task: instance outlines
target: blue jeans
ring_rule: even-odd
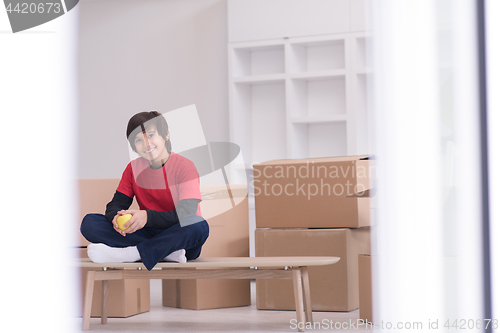
[[[114,230],[112,223],[102,214],[87,214],[83,220],[80,229],[83,236],[91,243],[102,243],[112,247],[120,247],[137,246],[142,262],[149,271],[161,260],[171,253],[181,249],[186,249],[186,260],[193,260],[199,257],[202,247],[209,235],[209,228],[208,224],[205,220],[199,221],[200,217],[193,215],[186,216],[182,220],[184,226],[176,224],[166,229],[145,227],[125,236],[123,236]]]

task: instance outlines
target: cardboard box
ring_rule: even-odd
[[[372,295],[371,260],[371,256],[366,254],[360,254],[358,259],[359,283],[359,318],[364,321],[371,323],[373,322],[372,307]]]
[[[150,279],[144,279],[136,280],[134,279],[127,279],[123,280],[113,280],[109,281],[108,307],[108,317],[127,317],[141,313],[146,312],[150,310]],[[101,302],[102,288],[102,281],[95,281],[91,314],[92,317],[100,317],[102,306]],[[81,301],[83,312],[83,301],[85,293],[87,272],[92,269],[86,268],[81,268],[81,290],[82,294]],[[78,249],[78,256],[81,258],[89,258],[86,254],[86,248]]]
[[[347,196],[347,197],[358,201],[358,207],[369,207],[369,212],[370,226],[376,226],[375,220],[375,216],[376,202],[377,201],[376,194],[376,188],[372,188],[364,191],[355,193]]]
[[[370,209],[375,209],[376,207],[376,201],[374,197],[375,197],[377,191],[376,188],[372,188],[364,191],[354,193],[347,196],[345,197],[350,198],[356,199],[361,202],[362,202],[362,205],[366,205],[364,203],[370,207]]]
[[[370,207],[369,200],[354,200],[346,196],[370,188],[370,162],[367,155],[359,156],[290,160],[276,160],[254,165],[254,180],[256,223],[256,228],[357,228],[370,226]]]
[[[247,306],[251,304],[250,295],[250,280],[232,280],[199,279],[195,280],[162,280],[163,294],[163,304],[164,306],[196,310],[210,309],[243,306]]]
[[[359,303],[358,282],[358,254],[370,252],[370,228],[360,228],[358,229],[257,229],[255,234],[256,244],[256,256],[336,256],[342,258],[336,264],[309,268],[309,274],[312,309],[318,311],[350,311],[358,308]],[[295,310],[293,284],[292,280],[265,280],[257,279],[257,309],[286,310]]]
[[[201,210],[210,227],[209,237],[203,247],[200,257],[216,257],[233,256],[249,257],[249,251],[248,196],[248,189],[246,185],[230,185],[230,192],[225,185],[201,186],[202,197]],[[163,294],[163,306],[197,310],[243,306],[251,305],[250,286],[250,280],[207,279],[162,280]]]

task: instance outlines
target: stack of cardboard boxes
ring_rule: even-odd
[[[358,254],[370,254],[370,198],[365,195],[365,191],[370,188],[370,162],[367,156],[353,156],[294,160],[276,160],[254,165],[254,184],[256,217],[255,252],[256,256],[337,256],[342,259],[336,264],[322,267],[311,267],[309,271],[312,309],[319,311],[350,311],[359,307]],[[292,281],[266,280],[257,280],[257,309],[295,310]]]

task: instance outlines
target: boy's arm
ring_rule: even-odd
[[[190,215],[194,215],[197,213],[198,205],[201,200],[197,199],[184,199],[179,201],[175,210],[169,211],[163,211],[147,210],[147,222],[145,227],[168,228],[175,224],[179,223],[179,220],[182,220],[185,216]]]
[[[111,222],[116,215],[118,211],[125,210],[127,210],[131,205],[134,199],[118,191],[116,191],[111,201],[107,204],[106,209],[105,215],[107,219]]]
[[[184,200],[180,200],[176,208],[177,213],[179,220],[182,220],[185,216],[190,215],[196,215],[196,214],[198,210],[198,204],[202,201],[198,199],[182,199]]]

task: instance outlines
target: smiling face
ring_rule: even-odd
[[[145,132],[140,131],[136,136],[134,140],[135,149],[138,154],[145,159],[149,161],[152,167],[157,168],[164,164],[170,155],[166,147],[165,142],[169,139],[169,134],[167,134],[166,139],[159,134],[155,125],[152,124],[147,127]]]

